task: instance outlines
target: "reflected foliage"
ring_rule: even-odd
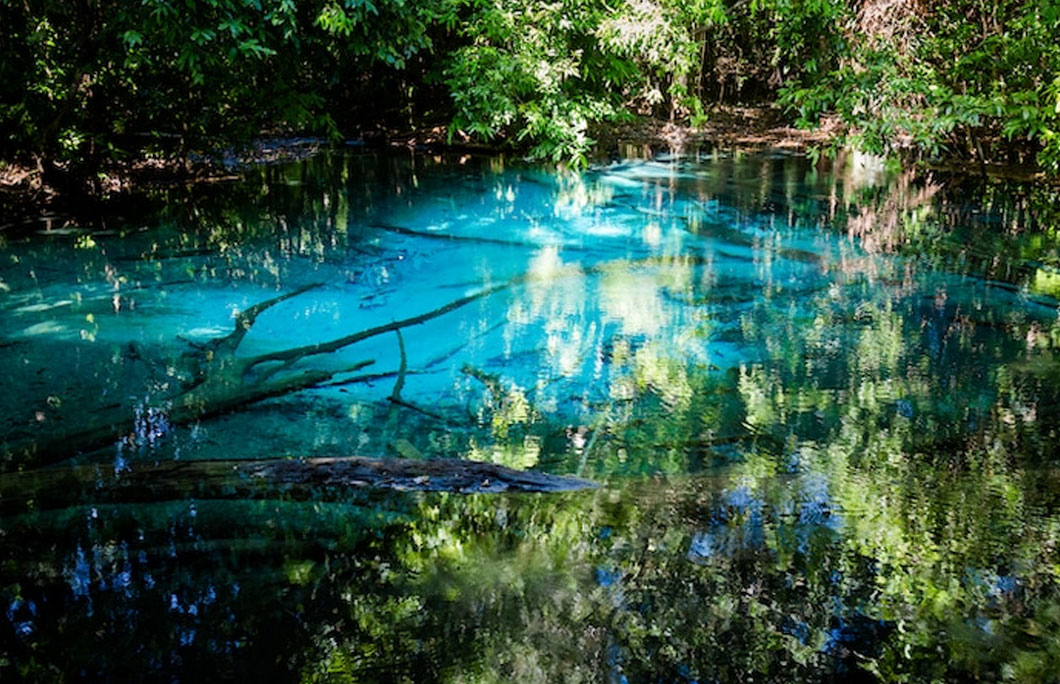
[[[1058,408],[1055,204],[1048,189],[1002,184],[979,186],[889,174],[853,162],[816,173],[792,157],[626,162],[567,176],[493,159],[338,155],[267,170],[244,184],[168,200],[153,214],[8,237],[3,248],[0,369],[23,393],[2,399],[5,440],[100,410],[119,392],[141,405],[133,435],[73,459],[113,473],[163,459],[297,457],[360,453],[409,458],[461,457],[598,479],[601,490],[550,495],[350,494],[337,500],[161,501],[147,505],[42,499],[0,519],[1,673],[28,680],[282,677],[302,681],[969,681],[1054,682],[1060,656]],[[316,359],[308,368],[334,370],[371,355],[380,376],[370,383],[329,383],[186,425],[173,425],[157,398],[185,344],[230,328],[233,312],[310,283],[324,283],[270,309],[246,337],[247,355],[304,345],[419,313],[517,277],[519,283],[414,329]]]
[[[859,4],[838,46],[844,58],[803,83],[786,83],[779,100],[800,114],[802,123],[808,123],[824,111],[836,112],[849,127],[848,139],[860,148],[878,153],[913,148],[922,158],[972,161],[978,163],[1036,164],[1054,176],[1060,169],[1060,138],[1056,135],[1060,112],[1060,54],[1052,37],[1060,26],[1060,5],[1051,1],[982,3],[974,0],[940,5],[912,0],[892,2],[871,1]]]

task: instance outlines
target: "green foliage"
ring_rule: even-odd
[[[0,6],[5,34],[0,51],[0,123],[6,132],[0,152],[6,159],[30,153],[48,160],[84,162],[103,155],[112,157],[151,141],[178,140],[179,153],[244,142],[268,126],[336,136],[334,90],[344,74],[360,74],[376,68],[401,69],[412,56],[432,45],[427,32],[435,17],[431,10],[396,1],[378,6],[366,1],[297,3],[290,0],[219,0],[178,4],[164,0],[145,0],[141,3],[46,2],[32,6],[5,0]]]
[[[923,157],[1036,163],[1053,174],[1060,173],[1060,4],[1057,0],[944,3],[831,0],[329,0],[217,0],[177,3],[167,0],[27,3],[0,0],[0,157],[97,168],[102,161],[153,150],[181,155],[239,144],[269,129],[338,137],[378,124],[390,127],[448,123],[451,136],[487,142],[507,142],[536,158],[583,164],[592,145],[591,126],[641,115],[706,122],[710,104],[778,103],[807,127],[833,112],[847,125],[847,141],[866,151],[885,154],[913,148]]]
[[[391,92],[383,111],[410,111],[414,104],[451,120],[450,132],[485,141],[507,140],[529,150],[531,157],[582,164],[593,142],[587,133],[592,124],[639,113],[706,120],[705,89],[713,71],[705,65],[707,42],[714,51],[739,52],[741,43],[755,43],[755,50],[739,54],[737,71],[756,72],[752,62],[768,62],[770,70],[804,57],[825,64],[820,42],[804,39],[805,32],[824,31],[834,3],[737,3],[728,8],[722,0],[624,0],[613,4],[598,0],[433,0],[426,2],[351,0],[317,0],[313,2],[221,0],[180,5],[164,0],[135,3],[48,2],[33,6],[6,0],[0,4],[4,26],[0,119],[7,134],[0,149],[2,158],[32,155],[54,162],[94,163],[145,147],[170,148],[181,154],[240,143],[270,127],[337,136],[383,112],[362,101],[384,91]],[[421,99],[441,95],[452,107],[412,102],[419,91]]]
[[[852,49],[841,65],[815,79],[792,84],[781,91],[780,102],[798,114],[801,124],[811,124],[825,111],[835,111],[849,127],[851,143],[870,152],[885,153],[912,147],[928,158],[961,157],[979,161],[1036,162],[1053,174],[1060,172],[1060,49],[1055,38],[1060,28],[1060,4],[1052,1],[984,3],[966,0],[924,8],[910,3],[883,24],[875,23],[849,31]]]
[[[579,159],[591,143],[586,133],[588,122],[609,114],[613,109],[612,104],[586,87],[585,78],[594,72],[585,66],[593,63],[593,56],[576,47],[577,39],[584,36],[584,27],[594,21],[594,9],[586,6],[581,13],[567,15],[562,4],[536,3],[507,3],[499,0],[495,2],[471,3],[471,20],[463,24],[461,32],[467,43],[452,53],[444,74],[456,107],[452,131],[464,130],[475,137],[490,140],[503,133],[536,142],[531,155],[558,161],[564,158]]]
[[[682,3],[635,0],[612,6],[598,0],[569,0],[554,3],[501,0],[458,3],[465,17],[460,33],[465,44],[451,53],[444,73],[456,107],[452,128],[489,140],[503,134],[533,143],[530,156],[583,163],[592,141],[587,135],[588,124],[613,119],[630,106],[646,105],[649,109],[667,100],[678,106],[692,101],[687,80],[697,67],[698,47],[691,34],[692,22],[697,15],[681,8]]]

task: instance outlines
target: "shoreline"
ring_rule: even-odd
[[[478,143],[458,134],[450,141],[446,126],[436,125],[404,130],[376,130],[362,132],[359,137],[336,143],[320,138],[300,136],[267,136],[257,139],[240,151],[230,147],[216,155],[192,155],[187,159],[144,156],[129,162],[113,164],[101,172],[92,187],[62,190],[45,182],[41,171],[13,163],[0,163],[0,210],[9,214],[0,226],[0,230],[19,223],[35,220],[62,209],[63,204],[102,205],[146,189],[238,181],[247,169],[308,159],[328,149],[399,150],[439,154],[499,154],[512,152],[504,143]],[[841,126],[835,117],[826,118],[813,130],[796,129],[773,107],[731,107],[715,110],[698,126],[648,118],[622,124],[597,124],[588,133],[595,143],[589,159],[593,164],[617,159],[648,158],[661,154],[686,155],[705,150],[756,153],[780,152],[801,155],[836,142]],[[909,164],[926,172],[1029,183],[1056,183],[1037,167],[950,161]]]
[[[681,154],[708,147],[754,152],[782,151],[796,153],[829,144],[835,140],[839,126],[837,119],[824,119],[819,127],[812,130],[797,129],[786,121],[779,110],[763,107],[727,107],[712,112],[704,122],[697,126],[656,119],[644,119],[631,123],[597,127],[593,132],[600,152],[617,153],[619,157],[642,156],[645,152]]]

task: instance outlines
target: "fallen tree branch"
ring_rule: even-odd
[[[429,369],[453,357],[467,347],[472,341],[490,334],[507,323],[507,319],[502,319],[491,326],[486,330],[482,332],[473,334],[448,351],[439,356],[434,358],[424,365],[424,369]]]
[[[345,369],[333,371],[309,370],[289,374],[292,365],[307,357],[333,352],[369,338],[432,320],[525,281],[530,276],[523,275],[458,299],[428,312],[365,330],[330,341],[243,358],[235,355],[237,348],[260,314],[269,308],[319,286],[315,284],[306,285],[248,308],[237,315],[233,332],[195,347],[181,358],[186,370],[184,383],[178,390],[150,399],[150,405],[164,409],[169,425],[179,425],[232,410],[250,403],[320,385],[339,375],[356,371],[374,362],[363,361]],[[137,404],[126,402],[92,415],[83,415],[57,432],[47,432],[48,426],[33,426],[25,440],[7,444],[3,466],[46,465],[92,449],[99,448],[135,432]],[[264,364],[277,364],[256,374],[254,370]]]
[[[426,322],[461,308],[469,304],[510,288],[527,280],[529,276],[521,276],[500,284],[492,286],[473,294],[462,297],[434,310],[404,319],[378,326],[333,340],[280,351],[262,354],[249,360],[248,369],[263,362],[299,359],[309,356],[333,352],[369,338]]]
[[[451,427],[468,427],[465,425],[448,419],[440,415],[399,398],[389,397],[388,401],[393,404],[421,414]]]
[[[401,401],[401,391],[404,385],[407,369],[407,360],[406,351],[402,335],[400,329],[395,331],[397,336],[400,354],[400,363],[398,371],[398,376],[389,399],[396,403]]]
[[[311,290],[321,287],[322,283],[313,283],[298,288],[287,293],[259,303],[239,312],[236,316],[234,330],[226,336],[213,340],[210,347],[216,351],[227,350],[234,352],[256,321],[258,316],[271,307]]]
[[[319,388],[340,387],[352,384],[367,383],[385,379],[396,378],[399,373],[396,371],[383,372],[359,376],[326,382],[322,382],[311,386],[314,388]],[[426,375],[431,373],[424,371],[408,370],[405,375]]]
[[[151,502],[182,499],[255,499],[280,498],[338,500],[360,490],[439,491],[469,494],[489,492],[561,492],[596,488],[598,484],[579,478],[512,469],[492,463],[455,459],[416,460],[403,458],[385,459],[354,456],[349,457],[298,459],[172,461],[152,464],[137,464],[120,471],[108,466],[79,466],[68,468],[50,468],[0,475],[0,513],[11,514],[91,504]]]
[[[115,442],[124,435],[136,439],[136,413],[150,407],[160,411],[169,425],[179,425],[222,413],[265,399],[325,384],[336,376],[356,371],[373,362],[365,360],[343,370],[294,370],[294,365],[305,358],[334,352],[373,337],[424,323],[516,286],[543,277],[532,273],[526,273],[459,298],[430,311],[356,332],[333,340],[246,357],[236,357],[237,348],[262,313],[271,307],[320,286],[316,283],[303,286],[245,309],[238,314],[231,333],[193,347],[176,362],[176,369],[166,375],[182,380],[180,385],[144,400],[128,396],[116,405],[93,413],[82,412],[69,415],[67,420],[27,426],[24,435],[7,435],[0,468],[46,465]],[[572,266],[560,268],[544,277],[549,279],[600,272],[602,265]],[[496,382],[491,389],[498,401],[503,400],[502,388]],[[406,374],[399,370],[394,397],[399,398],[402,377]],[[368,381],[373,376],[362,376],[342,382]],[[638,263],[653,264],[654,260],[648,259]]]
[[[508,240],[481,236],[468,236],[439,232],[435,233],[417,230],[395,225],[379,223],[373,223],[370,227],[406,236],[453,242],[467,242],[477,244],[486,244],[527,249],[538,249],[549,245],[523,241]],[[555,245],[565,250],[576,251],[590,251],[583,247],[576,245]]]
[[[498,404],[503,400],[506,395],[506,391],[502,385],[499,375],[485,372],[469,364],[464,364],[461,369],[461,373],[480,381],[489,391]]]

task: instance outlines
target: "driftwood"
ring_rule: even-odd
[[[249,498],[340,499],[354,492],[369,490],[440,491],[459,493],[510,492],[561,492],[593,488],[598,485],[584,479],[513,469],[491,463],[454,459],[419,460],[346,457],[297,460],[200,460],[137,464],[119,470],[105,465],[46,468],[0,475],[0,513],[9,514],[69,507],[80,504],[129,503],[189,499],[244,499]]]
[[[135,439],[137,414],[148,409],[159,412],[170,425],[187,424],[269,398],[321,385],[347,384],[386,376],[390,373],[341,378],[374,363],[370,358],[338,370],[303,369],[295,366],[301,361],[340,350],[370,338],[428,322],[482,299],[535,279],[535,274],[527,273],[487,287],[424,313],[363,330],[332,340],[250,356],[236,356],[238,348],[261,314],[273,306],[321,286],[317,284],[306,285],[250,307],[237,315],[233,331],[227,335],[202,343],[185,340],[190,349],[166,371],[164,380],[171,388],[151,397],[146,406],[127,399],[97,410],[87,410],[61,421],[50,421],[21,428],[17,434],[9,434],[0,446],[0,470],[44,466],[115,443],[122,439]],[[399,405],[406,405],[400,394],[406,376],[414,373],[403,360],[390,401]],[[549,276],[598,273],[604,266],[596,264],[582,267],[565,267]],[[629,263],[646,266],[667,263],[663,258],[650,257]],[[133,358],[150,365],[145,355],[134,350]],[[693,258],[680,260],[693,266],[701,261]],[[404,339],[398,337],[403,359]]]
[[[538,243],[481,236],[470,236],[439,232],[427,232],[396,225],[379,223],[373,223],[370,227],[406,236],[433,240],[502,246],[524,249],[537,249],[543,246]],[[564,251],[585,252],[592,252],[593,250],[577,244],[558,244]]]
[[[292,369],[295,364],[310,357],[334,352],[364,340],[427,322],[525,281],[528,276],[521,276],[457,299],[431,311],[350,334],[333,340],[246,357],[236,356],[237,349],[260,315],[270,307],[321,286],[317,284],[307,285],[250,307],[237,315],[233,332],[204,343],[187,342],[191,348],[179,361],[176,376],[182,381],[176,388],[153,398],[150,405],[164,412],[167,422],[173,425],[186,424],[258,401],[327,383],[337,376],[351,373],[372,364],[373,360],[365,360],[339,370]],[[127,403],[119,403],[98,411],[86,413],[72,426],[55,431],[50,425],[35,426],[19,439],[8,438],[4,466],[45,465],[110,444],[134,432],[137,406]]]

